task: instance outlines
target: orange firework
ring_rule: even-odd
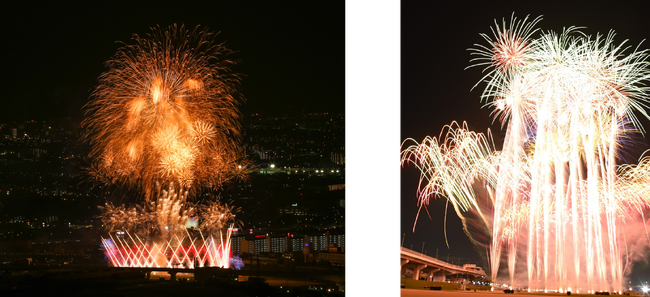
[[[201,232],[209,235],[220,234],[229,227],[240,226],[242,221],[236,220],[236,214],[241,209],[218,201],[203,201],[196,203],[186,201],[188,192],[181,190],[175,191],[173,183],[167,191],[157,188],[155,192],[160,194],[147,204],[128,207],[124,205],[116,206],[110,203],[100,207],[102,214],[99,218],[109,232],[128,230],[134,234],[151,238],[167,240],[176,236],[183,236],[186,232],[186,222],[190,220],[198,220],[201,226],[196,226]]]
[[[156,27],[144,38],[134,34],[132,45],[124,44],[112,59],[105,64],[110,68],[100,76],[99,83],[85,109],[88,116],[84,123],[89,129],[87,139],[92,145],[91,158],[95,161],[90,170],[93,177],[104,181],[144,192],[147,200],[153,196],[152,191],[158,181],[164,189],[173,183],[192,192],[200,186],[217,188],[242,175],[248,164],[242,157],[240,139],[239,88],[240,77],[229,68],[236,63],[228,58],[232,51],[214,41],[215,34],[200,30],[198,26],[192,30],[174,25],[164,29]]]
[[[92,178],[104,184],[112,184],[143,192],[147,202],[136,206],[114,206],[108,202],[103,208],[102,220],[108,229],[116,232],[116,237],[102,241],[114,266],[161,266],[171,267],[177,263],[183,267],[208,266],[228,267],[230,255],[229,232],[224,240],[222,230],[235,221],[232,207],[209,201],[205,207],[187,201],[197,190],[218,189],[238,177],[244,177],[250,163],[243,159],[243,150],[240,144],[239,84],[240,78],[229,69],[235,63],[227,58],[232,52],[220,44],[214,43],[214,34],[196,28],[192,30],[174,25],[164,29],[156,27],[144,38],[134,35],[134,45],[125,44],[107,64],[110,69],[100,76],[99,83],[85,109],[88,117],[83,124],[88,127],[87,139],[92,145],[90,156],[94,161],[88,169]],[[197,234],[192,235],[185,227],[185,221],[206,218]]]

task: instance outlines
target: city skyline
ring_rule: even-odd
[[[300,202],[301,207],[314,207],[302,201],[311,194],[300,195],[300,187],[290,187],[304,182],[295,179],[316,178],[323,182],[306,182],[324,189],[337,190],[336,185],[344,183],[345,170],[344,115],[312,114],[286,116],[257,114],[245,116],[244,125],[246,154],[256,164],[251,180],[233,183],[220,192],[202,191],[197,199],[203,199],[215,194],[221,195],[226,201],[234,199],[243,204],[263,197],[263,188],[276,188],[277,193],[271,193],[267,200],[285,204]],[[66,118],[53,121],[32,121],[12,123],[0,123],[0,178],[0,190],[8,197],[25,197],[30,195],[63,197],[63,195],[73,195],[69,198],[91,196],[116,203],[132,203],[140,199],[136,192],[126,190],[120,191],[120,186],[96,184],[86,176],[82,168],[87,160],[88,145],[80,141],[80,137],[85,133],[76,120]],[[290,179],[277,186],[272,173],[291,174]],[[254,212],[254,203],[251,209],[243,209],[249,213]],[[242,222],[250,226],[251,221]],[[115,192],[107,195],[106,191]],[[279,195],[273,199],[273,194]]]

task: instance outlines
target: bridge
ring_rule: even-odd
[[[428,275],[430,280],[444,282],[447,275],[462,274],[466,274],[469,276],[477,277],[486,276],[486,275],[482,268],[478,267],[474,264],[466,264],[462,266],[451,264],[446,262],[406,248],[401,247],[400,258],[401,256],[401,264],[400,275],[405,275],[407,269],[413,269],[413,279],[418,279],[421,273]]]

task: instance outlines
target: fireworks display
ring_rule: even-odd
[[[232,52],[222,45],[213,43],[214,35],[198,28],[190,30],[175,25],[164,30],[157,26],[145,39],[134,34],[135,45],[124,45],[107,64],[109,70],[102,74],[92,100],[86,106],[88,138],[92,146],[91,156],[95,161],[90,172],[98,180],[144,191],[147,199],[153,196],[152,190],[161,182],[163,189],[174,183],[190,191],[204,185],[217,188],[230,181],[244,169],[239,140],[240,133],[239,114],[237,107],[239,77],[229,69],[235,63],[226,57]]]
[[[161,196],[148,204],[130,207],[120,206],[116,207],[109,203],[102,208],[102,222],[109,231],[109,237],[101,239],[110,262],[115,266],[124,267],[165,267],[192,268],[209,266],[230,268],[230,241],[231,231],[236,221],[235,214],[240,209],[215,201],[209,201],[202,203],[194,203],[186,201],[187,192],[177,195],[171,187],[169,191],[162,191]],[[186,225],[187,221],[198,221],[196,228],[188,229]],[[226,236],[222,233],[227,228]],[[203,234],[210,234],[207,238]],[[140,236],[146,237],[144,241]],[[134,231],[133,235],[128,230]]]
[[[107,64],[110,69],[100,76],[99,83],[85,109],[88,116],[83,125],[88,127],[87,141],[92,144],[91,158],[93,162],[88,171],[93,179],[102,184],[115,185],[144,195],[143,203],[132,206],[115,206],[109,203],[103,209],[103,223],[112,232],[119,232],[119,236],[112,234],[103,241],[107,255],[114,266],[169,267],[176,265],[187,268],[210,266],[230,267],[230,233],[224,239],[222,233],[227,227],[236,222],[233,207],[213,201],[192,202],[192,198],[198,191],[217,190],[237,178],[245,177],[250,164],[244,158],[240,142],[240,115],[237,108],[239,100],[239,77],[229,69],[235,63],[227,57],[233,52],[214,41],[214,34],[196,28],[192,30],[174,25],[164,29],[156,26],[144,39],[134,34],[133,45],[124,44]],[[198,234],[188,232],[185,225],[186,221],[199,219]]]
[[[634,113],[648,117],[645,109],[648,99],[646,84],[650,78],[647,60],[648,51],[614,43],[615,34],[588,36],[572,26],[559,33],[540,31],[534,28],[541,18],[518,20],[513,17],[509,23],[495,24],[492,37],[482,34],[489,45],[478,45],[472,51],[474,66],[485,67],[483,82],[487,85],[481,97],[493,110],[493,114],[507,130],[499,151],[490,133],[484,134],[469,131],[466,124],[453,123],[445,128],[438,138],[427,137],[421,144],[409,138],[403,143],[402,164],[412,163],[422,172],[418,192],[418,206],[425,207],[432,196],[445,197],[460,216],[470,236],[469,221],[484,228],[491,235],[486,247],[492,279],[496,279],[500,265],[506,264],[512,286],[517,279],[527,284],[529,291],[551,290],[593,293],[597,291],[622,292],[624,274],[630,270],[636,243],[650,203],[647,193],[650,189],[649,171],[650,157],[641,158],[639,165],[623,165],[622,157],[634,143],[632,139],[644,130]]]
[[[119,231],[114,234],[110,234],[110,238],[106,239],[102,238],[102,242],[108,257],[112,265],[118,267],[159,267],[192,269],[206,266],[227,268],[231,267],[230,241],[231,229],[228,229],[227,235],[220,237],[218,241],[212,236],[206,239],[199,230],[199,236],[191,236],[188,230],[185,236],[176,236],[161,244],[143,241],[137,234],[132,235],[128,232]],[[238,270],[242,267],[232,266]]]

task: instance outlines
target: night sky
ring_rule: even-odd
[[[257,111],[283,112],[288,105],[307,111],[324,111],[343,112],[345,99],[345,9],[343,1],[275,2],[233,1],[160,1],[152,2],[132,1],[80,2],[73,4],[3,1],[0,7],[2,45],[1,50],[0,122],[11,120],[38,119],[69,116],[78,117],[101,73],[107,69],[103,63],[112,57],[120,46],[116,40],[132,44],[131,37],[134,32],[143,37],[154,26],[166,27],[174,23],[183,24],[190,28],[199,25],[213,32],[221,32],[215,39],[238,52],[230,57],[241,62],[233,70],[243,75],[242,91],[248,102],[242,106],[242,112]]]
[[[493,125],[489,108],[483,108],[479,97],[484,85],[470,91],[481,77],[481,68],[464,69],[471,64],[468,50],[475,43],[486,44],[479,33],[491,33],[490,28],[496,18],[500,22],[504,17],[509,20],[513,10],[518,19],[530,14],[532,19],[543,14],[543,20],[537,24],[537,28],[559,32],[566,26],[583,26],[582,32],[591,35],[606,33],[611,29],[617,31],[616,44],[628,39],[628,45],[636,46],[644,39],[650,39],[650,20],[643,10],[630,7],[574,4],[570,1],[564,1],[560,6],[546,2],[542,5],[533,6],[522,1],[517,4],[491,1],[470,5],[462,1],[447,1],[444,7],[432,2],[423,3],[401,2],[401,140],[412,138],[420,142],[427,135],[438,136],[443,126],[455,120],[459,122],[467,121],[474,131],[485,133],[489,127],[495,136],[495,143],[500,144],[505,134],[497,121]],[[428,255],[435,255],[437,248],[441,259],[446,260],[447,254],[451,254],[450,262],[458,257],[479,258],[462,229],[460,221],[450,206],[447,229],[449,248],[445,245],[443,230],[445,199],[432,199],[429,208],[431,220],[423,209],[414,234],[412,230],[417,210],[416,195],[419,173],[412,165],[401,170],[401,224],[400,243],[405,232],[404,247],[421,251],[423,241]],[[626,162],[635,163],[639,153],[649,148],[647,139],[640,138],[636,148],[627,148],[631,154]],[[650,42],[646,41],[641,48],[650,48]],[[646,119],[641,122],[647,128],[650,124]]]
[[[289,105],[308,110],[344,112],[345,101],[345,6],[343,1],[269,2],[256,1],[160,1],[145,3],[138,1],[82,2],[71,4],[3,1],[0,5],[0,17],[2,42],[0,64],[0,121],[53,118],[65,116],[81,117],[81,110],[101,73],[107,69],[103,63],[112,57],[120,46],[116,41],[130,42],[133,32],[144,36],[153,25],[168,26],[175,23],[193,27],[198,24],[220,33],[215,40],[238,52],[233,57],[241,62],[234,70],[243,75],[242,91],[248,102],[241,107],[243,111],[281,111]],[[519,17],[544,15],[537,28],[558,31],[567,26],[586,26],[582,31],[591,35],[616,30],[618,43],[628,38],[632,47],[650,37],[650,21],[645,10],[623,5],[611,6],[574,4],[567,0],[554,5],[547,2],[534,8],[523,1],[511,3],[491,1],[471,5],[461,1],[446,1],[443,6],[433,1],[403,1],[401,8],[401,40],[384,40],[388,43],[401,42],[401,81],[396,83],[401,90],[400,139],[413,138],[420,141],[427,135],[438,135],[443,126],[453,121],[467,121],[475,131],[485,132],[490,126],[498,143],[504,133],[491,119],[490,112],[479,100],[481,86],[470,92],[471,87],[481,78],[480,68],[464,69],[470,65],[468,48],[484,41],[478,33],[488,33],[495,19],[509,18],[513,11]],[[401,169],[401,212],[399,241],[406,234],[403,245],[419,251],[424,241],[428,255],[434,255],[437,248],[441,258],[452,257],[479,258],[461,229],[459,219],[450,211],[447,229],[450,248],[445,245],[443,231],[444,199],[433,200],[429,208],[432,220],[424,212],[420,217],[415,233],[412,232],[416,209],[417,170],[412,167]],[[635,152],[649,148],[647,140],[641,140]],[[365,128],[372,127],[372,123],[365,123],[361,113],[356,115]],[[353,18],[365,30],[363,15]],[[366,98],[367,105],[382,103]],[[648,120],[641,120],[645,127],[650,127]],[[643,48],[650,48],[650,42],[645,42]]]

